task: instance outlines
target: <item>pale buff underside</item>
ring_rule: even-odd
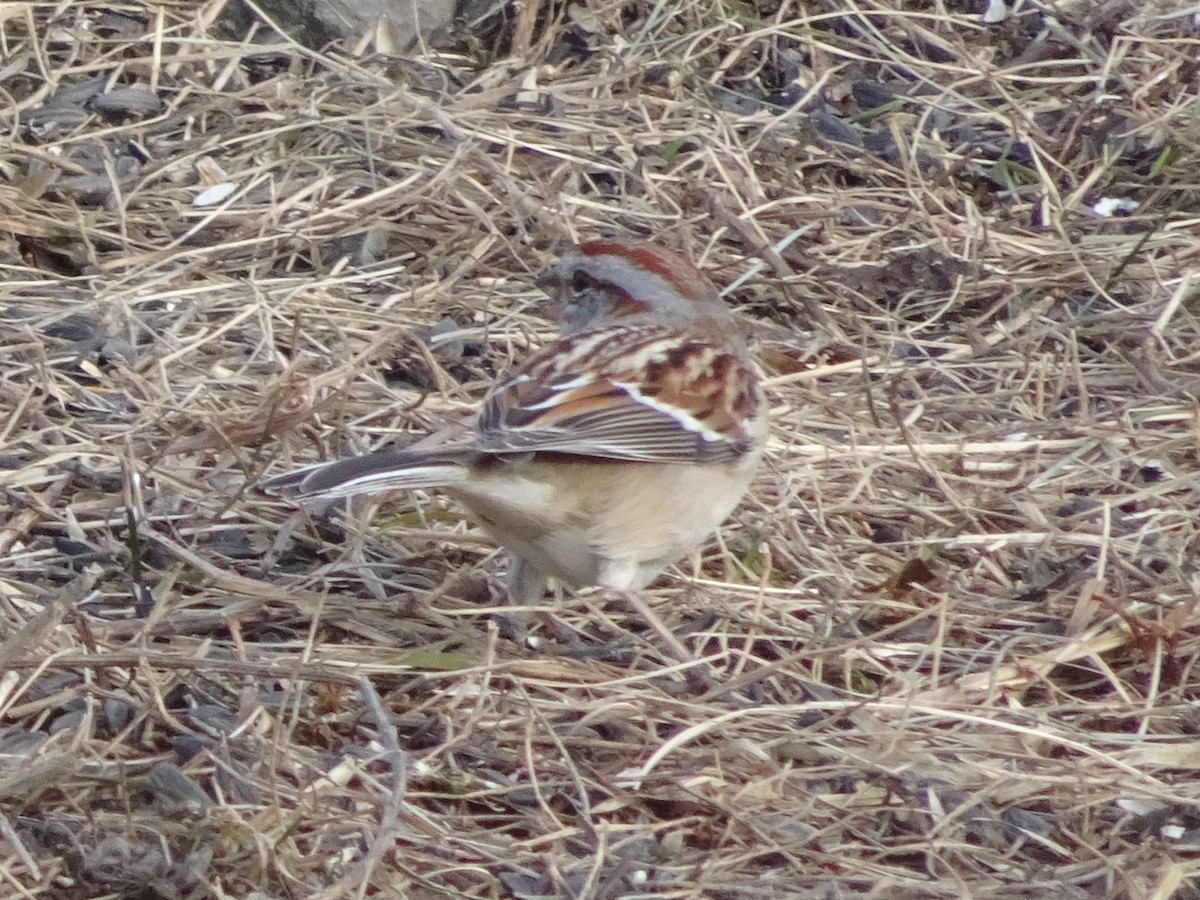
[[[494,539],[517,556],[512,577],[513,601],[529,603],[541,598],[547,576],[573,588],[593,585],[624,592],[636,591],[648,584],[665,567],[685,555],[717,529],[747,490],[758,460],[748,457],[733,464],[700,466],[600,461],[572,462],[559,459],[547,464],[533,460],[488,472],[476,472],[469,483],[446,486],[444,490],[465,505]]]

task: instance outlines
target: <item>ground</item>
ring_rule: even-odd
[[[405,57],[376,42],[306,50],[259,18],[248,32],[227,25],[222,2],[112,5],[7,2],[0,9],[0,267],[0,894],[17,897],[1197,897],[1200,868],[1200,525],[1200,308],[1194,276],[1200,256],[1200,25],[1177,4],[1097,0],[1001,8],[984,2],[543,2],[467,4],[455,29]],[[721,536],[652,585],[645,599],[702,661],[713,687],[697,690],[641,620],[611,598],[587,594],[545,604],[586,646],[571,652],[503,603],[503,560],[455,507],[437,496],[398,496],[321,509],[269,502],[248,489],[264,475],[335,455],[416,439],[469,416],[493,378],[550,332],[534,277],[567,241],[603,234],[651,238],[686,254],[724,288],[763,367],[774,411],[769,461]]]

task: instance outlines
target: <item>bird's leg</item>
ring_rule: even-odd
[[[510,553],[507,575],[508,592],[511,603],[519,605],[533,604],[542,601],[548,586],[548,579],[523,558],[514,553]]]
[[[663,641],[673,657],[684,665],[683,674],[690,689],[697,694],[705,694],[717,687],[717,682],[709,672],[706,666],[699,665],[697,659],[670,629],[645,602],[638,593],[631,591],[619,591],[621,595],[633,609],[652,629]]]
[[[546,580],[524,560],[515,554],[509,554],[506,582],[507,603],[511,606],[529,605],[541,601],[546,587]],[[494,615],[502,636],[509,640],[524,644],[528,641],[527,616],[523,613],[515,611],[510,613],[499,612]]]
[[[544,610],[536,614],[547,633],[557,642],[565,647],[565,651],[568,655],[579,656],[585,652],[586,646],[574,629],[558,619],[553,610]],[[555,599],[554,607],[558,608],[563,600],[564,590],[562,586],[556,582],[553,586],[553,591]]]
[[[643,599],[637,588],[650,580],[633,559],[608,558],[601,562],[599,577],[600,584],[622,597],[626,602],[658,636],[671,656],[683,665],[683,670],[689,684],[696,689],[706,690],[712,683],[703,666],[697,665],[697,659]]]
[[[517,605],[535,605],[544,601],[546,592],[549,586],[549,580],[524,559],[514,553],[509,557],[508,584],[510,602]],[[578,636],[574,631],[556,619],[553,613],[548,611],[533,613],[545,630],[556,641],[566,645],[569,651],[578,651],[583,645]],[[562,600],[562,587],[556,583],[553,588],[556,600]],[[522,621],[521,633],[524,637],[525,628]]]
[[[711,674],[708,666],[700,664],[697,658],[645,602],[639,594],[631,591],[621,592],[628,604],[632,607],[663,641],[673,657],[683,665],[683,674],[689,688],[696,694],[707,694],[719,685]]]
[[[620,591],[619,593],[626,602],[662,640],[670,651],[671,655],[678,661],[686,664],[695,663],[696,658],[670,629],[642,598],[639,593],[632,591]]]

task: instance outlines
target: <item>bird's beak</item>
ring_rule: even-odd
[[[560,277],[556,266],[552,266],[540,274],[535,280],[535,285],[549,295],[554,296],[554,290],[560,283]]]

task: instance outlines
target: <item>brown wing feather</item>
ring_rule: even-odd
[[[659,462],[730,461],[747,452],[752,442],[746,424],[757,419],[762,403],[754,367],[741,355],[726,348],[725,340],[700,334],[682,335],[664,327],[643,324],[576,335],[545,347],[488,397],[478,427],[481,448],[492,453],[551,451],[607,458]]]

